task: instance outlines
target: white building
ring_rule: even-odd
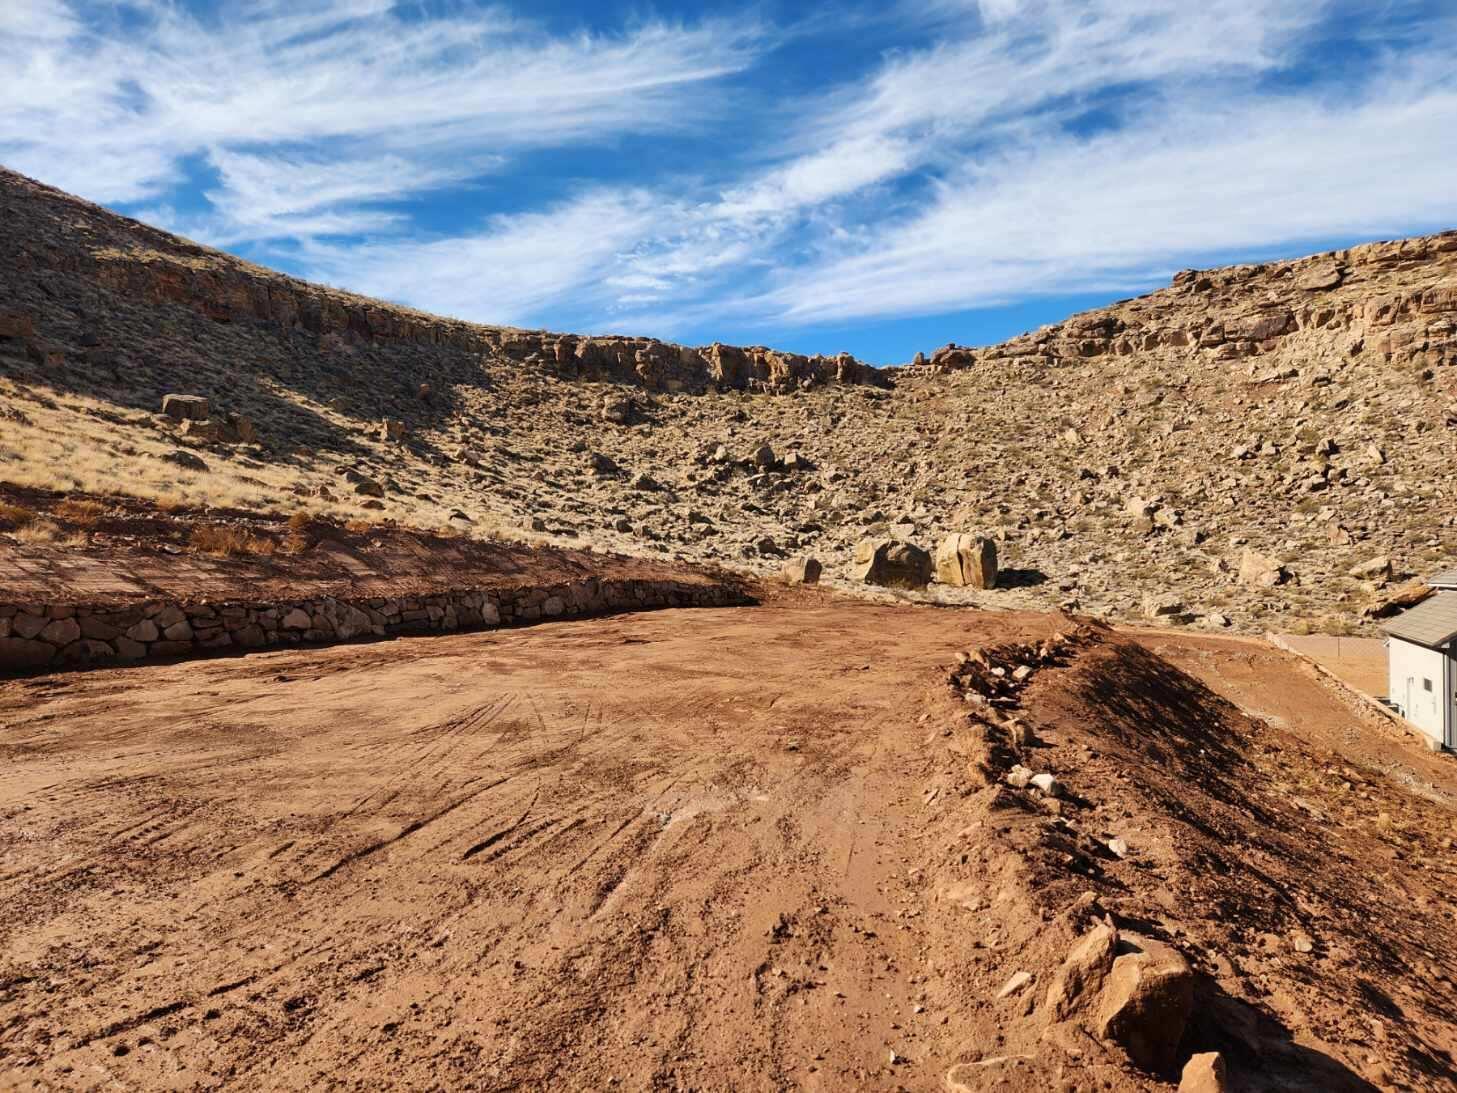
[[[1437,593],[1382,626],[1388,638],[1389,701],[1436,745],[1457,748],[1457,569],[1437,575],[1428,581]]]

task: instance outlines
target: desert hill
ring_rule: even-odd
[[[847,356],[811,358],[755,347],[683,347],[646,339],[580,337],[462,323],[304,283],[187,242],[8,172],[0,174],[0,479],[34,487],[133,492],[175,503],[321,514],[512,534],[770,572],[788,555],[815,554],[840,584],[855,541],[894,533],[927,546],[949,530],[992,534],[1000,544],[1006,587],[987,592],[931,588],[933,597],[996,606],[1063,606],[1110,617],[1150,615],[1217,626],[1345,629],[1386,594],[1385,585],[1445,562],[1454,547],[1449,422],[1457,420],[1457,233],[1359,247],[1303,260],[1180,273],[1169,288],[986,348],[945,347],[905,368],[874,369]],[[208,401],[160,413],[166,394],[198,395]]]

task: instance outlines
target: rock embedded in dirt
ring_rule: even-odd
[[[931,580],[933,571],[931,556],[922,548],[903,540],[884,538],[863,540],[856,544],[852,560],[851,578],[865,584],[911,590],[923,589]]]
[[[981,589],[990,589],[996,587],[998,570],[996,542],[988,538],[962,533],[953,533],[940,540],[935,553],[935,578],[943,584]]]
[[[1119,1042],[1137,1065],[1158,1073],[1170,1072],[1177,1064],[1179,1047],[1193,1004],[1194,974],[1188,962],[1180,952],[1166,942],[1127,932],[1120,934],[1117,955],[1103,987],[1094,1020],[1094,1031],[1102,1038]]]
[[[1227,1093],[1227,1068],[1222,1054],[1218,1052],[1204,1052],[1192,1056],[1183,1067],[1177,1093]]]
[[[1099,923],[1076,942],[1050,982],[1044,1003],[1053,1020],[1060,1021],[1065,1019],[1075,1010],[1096,996],[1113,966],[1119,937],[1117,929],[1108,923]]]
[[[769,444],[762,444],[751,453],[750,460],[752,465],[763,470],[773,469],[779,463],[774,449]]]
[[[1032,982],[1033,976],[1025,970],[1021,970],[1014,973],[1004,984],[997,994],[997,998],[1002,999],[1018,993]]]

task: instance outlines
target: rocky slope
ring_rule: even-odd
[[[195,503],[293,509],[521,534],[771,571],[787,556],[812,552],[826,564],[826,580],[842,584],[854,542],[869,534],[898,534],[927,546],[951,530],[989,534],[1001,544],[1003,587],[983,593],[931,586],[930,597],[999,606],[1063,605],[1114,617],[1147,615],[1214,626],[1351,629],[1390,583],[1446,562],[1454,546],[1450,452],[1457,396],[1457,233],[1366,246],[1296,261],[1180,273],[1171,287],[985,349],[944,348],[906,368],[874,370],[848,357],[810,358],[760,348],[682,347],[646,339],[573,337],[449,321],[290,279],[143,226],[8,172],[0,176],[0,479],[58,489],[115,489]],[[168,392],[207,397],[205,414],[158,412]]]

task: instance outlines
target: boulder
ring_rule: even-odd
[[[1399,586],[1383,595],[1362,609],[1362,616],[1372,618],[1384,618],[1420,603],[1435,593],[1434,589],[1422,580],[1414,580]]]
[[[799,557],[785,562],[781,570],[782,576],[787,583],[809,585],[817,584],[821,575],[822,569],[821,563],[815,558],[809,556]]]
[[[1137,1065],[1157,1073],[1168,1073],[1178,1065],[1179,1049],[1193,1005],[1194,979],[1192,968],[1180,952],[1168,944],[1136,934],[1125,933],[1119,938],[1118,951],[1105,981],[1094,1020],[1094,1030],[1099,1037],[1119,1043]]]
[[[1289,575],[1281,562],[1271,557],[1246,548],[1241,557],[1238,572],[1239,579],[1244,584],[1259,587],[1274,587],[1284,582]]]
[[[588,457],[589,466],[593,474],[600,476],[607,476],[619,473],[619,468],[615,461],[603,453],[593,452]]]
[[[202,396],[179,394],[166,394],[162,400],[162,412],[177,421],[189,420],[202,421],[208,419],[210,414],[209,400]]]
[[[962,533],[954,533],[945,537],[937,547],[935,555],[935,571],[937,580],[944,584],[982,589],[994,588],[997,580],[997,553],[995,543],[990,539]]]
[[[902,540],[884,538],[863,540],[855,546],[852,567],[852,577],[866,584],[907,589],[922,589],[931,581],[933,568],[930,553],[913,544]]]
[[[396,419],[384,419],[380,425],[380,440],[397,442],[403,440],[406,434],[406,426],[404,422]]]
[[[778,462],[777,457],[772,447],[767,444],[762,444],[753,451],[750,460],[754,466],[763,469],[773,468]]]

